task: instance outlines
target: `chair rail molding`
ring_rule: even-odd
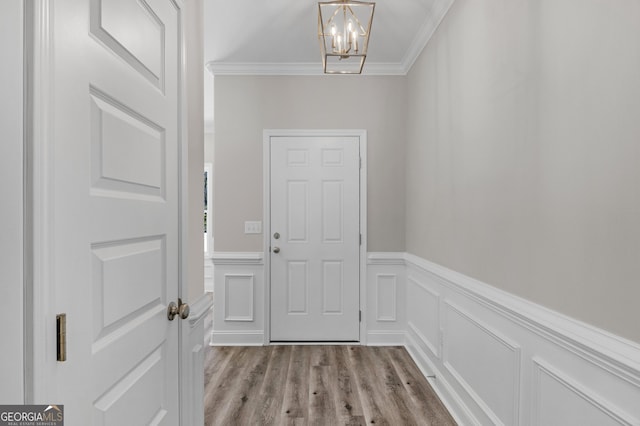
[[[213,252],[211,258],[214,265],[262,265],[264,262],[264,253],[260,252]]]

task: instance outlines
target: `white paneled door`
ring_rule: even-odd
[[[51,297],[51,314],[66,313],[66,360],[50,363],[49,392],[40,397],[41,388],[34,391],[40,403],[64,404],[66,425],[179,425],[179,316],[169,322],[166,307],[179,299],[179,185],[181,10],[173,0],[51,0],[38,12],[51,26],[42,51],[52,59],[50,74],[39,77],[50,81],[50,107],[45,114],[51,128],[44,148],[48,174],[45,209],[50,209],[46,229],[50,229],[51,256],[45,266]],[[55,321],[53,314],[45,321]]]
[[[359,307],[360,173],[359,137],[355,136],[343,137],[287,137],[270,137],[270,216],[271,326],[270,335],[272,341],[359,341]]]

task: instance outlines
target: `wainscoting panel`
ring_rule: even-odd
[[[225,321],[241,321],[254,322],[255,277],[254,274],[245,273],[243,274],[224,274],[224,317]]]
[[[264,341],[264,326],[265,322],[264,305],[264,266],[262,253],[214,253],[212,258],[214,265],[214,290],[213,325],[211,335],[211,345],[262,345]]]
[[[420,343],[424,344],[423,350],[429,351],[433,357],[440,358],[441,354],[441,350],[440,295],[435,290],[420,282],[414,277],[410,275],[407,279],[407,322],[409,331],[415,335]]]
[[[398,277],[394,274],[376,274],[376,320],[380,322],[395,322],[397,319],[397,285]]]
[[[607,400],[609,391],[604,389],[595,390],[584,387],[577,378],[570,378],[539,358],[534,358],[533,362],[535,366],[534,377],[534,396],[533,425],[565,424],[596,425],[602,426],[631,425],[637,425],[638,421]]]
[[[560,314],[413,255],[405,254],[407,285],[406,314],[406,347],[425,375],[432,376],[432,386],[460,424],[551,425],[640,425],[640,345]]]
[[[447,300],[444,304],[444,329],[447,337],[443,339],[443,365],[474,401],[491,419],[493,423],[511,425],[517,423],[518,418],[520,379],[520,348],[498,332]]]
[[[367,334],[365,343],[369,345],[403,345],[405,340],[406,320],[406,312],[404,308],[406,295],[405,287],[405,265],[402,253],[369,253],[367,265],[366,302],[363,313],[363,319],[366,323]]]

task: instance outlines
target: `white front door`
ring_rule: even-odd
[[[48,180],[44,205],[49,212],[47,227],[51,236],[49,256],[44,265],[51,294],[51,315],[44,320],[54,322],[56,313],[66,313],[67,361],[50,364],[49,392],[40,403],[64,404],[66,425],[179,425],[178,372],[179,320],[167,321],[167,305],[178,300],[179,276],[179,227],[180,71],[180,8],[171,0],[55,0],[47,2],[51,28],[50,47],[41,49],[52,59],[50,75],[36,76],[36,80],[50,78],[51,109],[45,114],[51,127],[42,150]]]
[[[359,341],[359,254],[360,226],[359,137],[348,137],[270,137],[270,224],[269,228],[272,250],[270,254],[271,288],[271,341]]]

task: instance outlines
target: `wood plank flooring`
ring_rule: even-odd
[[[283,346],[273,345],[262,347],[209,347],[205,364],[205,425],[373,425],[454,425],[456,424],[404,348],[400,347],[328,346]]]

